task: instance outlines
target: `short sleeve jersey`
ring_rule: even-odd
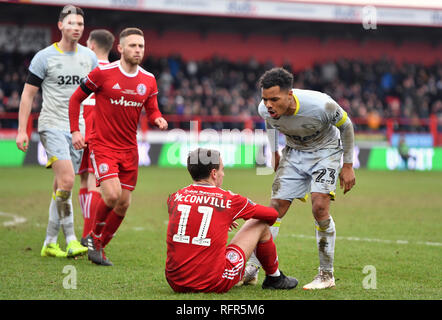
[[[225,266],[225,252],[228,239],[228,229],[233,221],[240,218],[247,219],[253,217],[256,205],[246,197],[212,186],[204,186],[194,184],[178,191],[170,196],[168,200],[169,221],[167,235],[167,250],[166,273],[168,279],[172,279],[176,285],[198,289],[203,289],[223,273]]]
[[[162,116],[158,108],[157,96],[158,92],[156,80],[154,75],[139,67],[135,73],[131,74],[126,73],[122,68],[119,61],[95,68],[85,79],[81,86],[86,93],[95,92],[94,126],[93,141],[94,148],[123,151],[137,148],[137,132],[138,124],[141,112],[144,107],[149,118],[156,118]]]
[[[340,134],[338,129],[347,119],[347,113],[328,95],[317,91],[297,89],[292,89],[293,95],[296,105],[296,109],[293,115],[283,115],[278,119],[273,119],[268,112],[263,101],[259,104],[258,111],[261,117],[265,120],[267,130],[271,129],[275,129],[282,133],[286,136],[286,144],[291,148],[307,152],[311,152],[326,148],[336,148],[340,146],[339,140]]]
[[[95,53],[86,47],[78,44],[76,50],[72,52],[63,52],[55,43],[39,51],[33,58],[29,67],[29,71],[42,80],[41,86],[42,92],[42,107],[38,122],[38,131],[42,131],[53,128],[65,131],[70,132],[69,116],[68,112],[69,108],[69,99],[80,83],[81,80],[99,64]],[[80,117],[80,130],[84,133],[84,121],[82,115]]]

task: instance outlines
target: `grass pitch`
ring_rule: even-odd
[[[299,287],[290,291],[265,291],[260,288],[264,275],[260,273],[259,286],[234,288],[226,294],[176,294],[169,287],[164,277],[167,219],[166,199],[169,194],[191,183],[186,169],[140,168],[138,184],[133,196],[133,200],[123,224],[106,251],[107,255],[114,263],[114,267],[100,267],[92,264],[84,257],[76,260],[68,259],[42,258],[40,252],[44,239],[47,224],[53,172],[40,167],[21,168],[0,168],[0,299],[131,299],[164,300],[191,299],[265,300],[354,299],[401,300],[405,299],[434,300],[442,298],[442,279],[440,268],[442,257],[442,172],[388,172],[356,170],[356,187],[345,196],[338,190],[337,202],[332,203],[331,213],[336,223],[337,233],[335,260],[336,289],[317,291],[303,291],[302,286],[311,281],[317,271],[318,257],[314,235],[314,226],[310,203],[295,202],[282,221],[280,232],[276,240],[281,270],[298,278]],[[227,169],[223,187],[262,204],[268,204],[273,176],[257,176],[254,170]],[[82,217],[77,199],[78,181],[74,191],[75,222],[77,236],[81,237]],[[72,276],[76,272],[76,290],[66,277]],[[60,233],[59,242],[65,249],[64,238]]]

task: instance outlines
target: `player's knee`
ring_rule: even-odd
[[[268,241],[271,237],[272,239],[272,234],[268,225],[265,222],[265,226],[264,224],[260,240],[258,241]]]
[[[267,241],[272,235],[270,231],[268,223],[262,220],[256,219],[251,219],[247,221],[247,225],[250,230],[254,230],[254,231],[258,237],[258,241]]]
[[[328,205],[325,204],[321,202],[317,202],[312,205],[312,208],[313,214],[316,220],[319,221],[324,220],[329,218],[329,212]]]
[[[75,180],[75,175],[65,174],[58,177],[57,182],[57,187],[58,189],[67,190],[72,190]]]
[[[272,199],[270,203],[270,207],[273,207],[278,213],[278,218],[280,218],[284,217],[284,216],[288,210],[288,209],[290,206],[290,202],[276,199]]]
[[[312,193],[312,211],[316,221],[319,221],[324,220],[329,218],[329,214],[330,198],[328,194],[314,193]]]
[[[109,190],[103,194],[103,199],[107,206],[111,208],[115,208],[119,200],[121,195],[121,191],[117,190]]]

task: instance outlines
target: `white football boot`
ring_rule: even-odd
[[[236,285],[236,286],[249,285],[256,285],[258,282],[258,276],[259,270],[260,268],[254,264],[251,263],[246,265],[245,272],[243,278]]]
[[[335,281],[333,273],[334,272],[319,270],[319,273],[317,274],[312,282],[308,284],[303,287],[304,290],[310,290],[323,289],[335,287]]]

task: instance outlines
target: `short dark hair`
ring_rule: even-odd
[[[142,30],[137,28],[131,27],[130,28],[126,28],[120,32],[119,39],[121,43],[121,39],[122,39],[130,35],[136,34],[144,37],[144,34]]]
[[[76,6],[71,5],[68,5],[64,6],[59,15],[59,17],[58,21],[62,22],[66,16],[67,16],[71,14],[75,14],[80,15],[84,18],[84,11],[80,8]]]
[[[264,73],[259,80],[259,86],[264,89],[267,89],[275,86],[279,86],[282,89],[288,90],[293,88],[293,83],[294,79],[292,74],[284,68],[272,68]]]
[[[95,42],[99,48],[106,52],[110,52],[111,48],[112,49],[115,38],[113,34],[107,30],[103,29],[97,29],[90,32],[89,39]]]
[[[216,150],[207,149],[203,148],[199,148],[190,152],[187,159],[187,169],[191,176],[194,181],[198,181],[209,177],[212,170],[214,169],[218,170],[220,166],[220,152]]]

